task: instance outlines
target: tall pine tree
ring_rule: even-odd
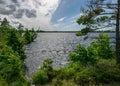
[[[115,1],[117,2],[110,0],[88,0],[88,3],[86,8],[88,9],[84,10],[83,8],[83,15],[81,16],[80,17],[77,21],[78,24],[80,25],[84,25],[85,27],[81,30],[80,35],[83,35],[87,33],[87,32],[94,31],[102,29],[115,29],[116,33],[116,63],[119,64],[120,64],[120,43],[119,28],[120,9],[120,0]]]

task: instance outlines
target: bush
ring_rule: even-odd
[[[111,59],[109,60],[102,60],[104,59],[100,60],[99,61],[96,65],[95,68],[95,75],[93,76],[96,76],[96,80],[97,78],[99,82],[104,83],[110,83],[112,81],[119,81],[120,79],[120,70],[115,63],[115,61]]]
[[[113,54],[109,43],[110,41],[108,35],[106,35],[102,33],[101,33],[96,41],[91,43],[90,46],[86,47],[83,46],[79,44],[75,49],[74,51],[69,54],[69,56],[71,60],[71,61],[76,62],[78,62],[84,66],[86,65],[93,64],[94,65],[95,64],[97,60],[102,59],[109,59],[113,58]]]
[[[64,80],[64,79],[69,80],[73,78],[75,71],[73,68],[69,68],[65,67],[67,68],[61,68],[58,72],[57,79]]]
[[[84,86],[86,84],[88,84],[89,86],[90,81],[91,83],[93,79],[92,78],[91,74],[92,74],[90,70],[86,68],[87,69],[84,69],[81,71],[75,74],[75,78],[74,79],[77,84]]]
[[[21,86],[19,85],[24,86],[31,86],[27,84],[30,83],[26,80],[23,67],[24,63],[23,63],[26,57],[25,53],[23,52],[25,51],[24,46],[24,40],[22,36],[19,31],[14,28],[10,25],[9,24],[9,20],[8,22],[6,18],[4,18],[4,19],[0,21],[1,22],[0,25],[0,86]]]
[[[53,60],[49,58],[45,60],[44,59],[43,66],[40,68],[42,69],[46,71],[46,72],[53,71],[53,67],[52,66]]]
[[[20,60],[24,61],[24,60],[26,57],[25,52],[24,54],[25,49],[23,48],[24,44],[22,37],[20,37],[20,35],[18,31],[14,29],[12,29],[8,30],[7,40],[6,38],[7,42],[6,44],[11,47],[14,52],[19,54],[20,58]]]
[[[75,62],[79,62],[81,64],[85,66],[86,65],[90,64],[94,64],[95,62],[95,58],[91,57],[88,55],[89,53],[87,49],[88,48],[86,48],[83,46],[79,44],[75,49],[74,51],[69,54],[69,56],[71,60],[71,61]]]
[[[99,85],[101,83],[103,84],[108,83],[106,84],[113,82],[119,82],[120,80],[120,71],[119,67],[115,64],[115,61],[111,59],[109,60],[102,59],[98,61],[96,65],[92,66],[89,66],[91,65],[85,67],[81,70],[76,71],[75,74],[74,79],[77,84],[84,85],[87,83],[88,84],[95,84]]]
[[[29,30],[27,28],[23,36],[25,40],[25,44],[29,44],[34,41],[34,40],[37,36],[37,33],[33,30],[35,29]]]
[[[90,57],[94,57],[92,58],[98,57],[99,60],[99,58],[102,59],[100,58],[105,59],[109,59],[114,57],[112,51],[110,44],[110,40],[108,35],[106,34],[100,33],[98,39],[94,42],[92,42],[88,48],[88,52]]]
[[[46,72],[43,70],[39,70],[39,71],[34,74],[33,74],[32,78],[33,82],[33,84],[44,84],[48,81],[48,77]]]
[[[52,81],[52,79],[56,76],[57,72],[58,71],[53,70],[52,63],[53,63],[52,59],[48,58],[49,59],[44,60],[42,67],[41,66],[40,70],[37,70],[39,71],[34,74],[33,75],[32,80],[33,78],[33,83],[36,84],[46,84],[48,82]]]
[[[18,55],[14,53],[12,49],[9,47],[5,45],[1,45],[3,46],[0,45],[1,49],[0,52],[0,77],[2,77],[4,79],[8,82],[12,82],[18,80],[23,79],[22,76],[23,69],[22,68],[22,62],[20,60]]]

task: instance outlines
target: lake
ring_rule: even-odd
[[[25,45],[26,51],[27,52],[25,52],[28,58],[25,60],[26,68],[27,66],[26,75],[27,77],[31,77],[31,75],[39,69],[45,59],[49,58],[53,59],[54,63],[53,61],[53,67],[57,69],[61,67],[63,67],[68,63],[69,59],[69,53],[74,50],[75,46],[79,44],[82,44],[84,46],[88,46],[91,42],[95,41],[98,36],[98,33],[88,33],[88,39],[84,40],[84,36],[80,36],[78,37],[74,34],[76,33],[51,33],[47,32],[49,33],[38,33],[38,35],[36,39],[30,44],[26,46]],[[110,41],[111,44],[114,44],[115,42],[115,33],[108,33],[112,39]]]

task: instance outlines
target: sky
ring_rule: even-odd
[[[28,28],[32,28],[32,27],[36,29],[45,30],[49,30],[64,31],[79,30],[80,26],[76,23],[77,17],[78,19],[81,14],[80,13],[80,8],[84,3],[85,5],[85,0],[0,0],[0,18],[6,18],[10,21],[13,26],[18,26],[20,22],[24,27]]]
[[[0,18],[6,18],[10,21],[13,26],[18,26],[20,22],[24,27],[29,28],[33,28],[41,30],[54,31],[52,30],[59,31],[73,31],[80,30],[81,26],[76,23],[76,21],[82,14],[80,10],[80,8],[85,6],[86,4],[86,0],[0,0]]]

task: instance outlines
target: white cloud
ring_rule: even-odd
[[[78,14],[68,19],[71,20],[76,20],[81,16],[85,14],[81,13],[79,14]]]
[[[65,21],[63,20],[67,17],[64,17],[57,20],[59,22]]]
[[[81,30],[79,29],[83,27],[79,25],[76,23],[76,20],[82,15],[84,14],[78,14],[74,16],[69,18],[63,17],[59,19],[58,18],[58,22],[54,24],[54,26],[56,29],[57,30],[64,31],[62,30],[66,31],[70,30],[71,31],[76,31]],[[64,22],[60,22],[64,20],[65,20]]]
[[[54,29],[54,27],[51,23],[50,21],[53,14],[57,8],[60,2],[60,0],[5,0],[1,1],[6,3],[1,3],[0,5],[3,4],[6,4],[1,6],[0,7],[0,10],[4,8],[5,8],[6,5],[12,5],[15,9],[16,11],[10,12],[12,13],[8,15],[2,14],[0,12],[0,16],[3,18],[5,17],[9,19],[7,20],[11,20],[14,24],[14,22],[18,22],[22,23],[25,27],[32,28],[32,27],[36,28],[41,27],[42,30],[50,30]],[[18,12],[22,13],[20,14],[17,13],[17,12],[18,10],[22,10]],[[12,1],[15,1],[13,2],[17,1],[14,5]],[[8,8],[6,9],[11,11],[10,9]],[[3,13],[5,13],[4,10]],[[24,12],[27,11],[27,13]]]

